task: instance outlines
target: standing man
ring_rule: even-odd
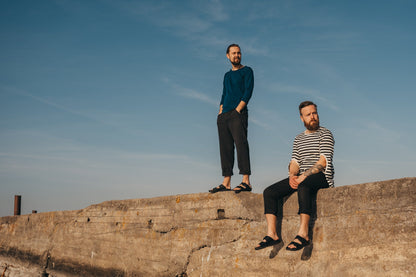
[[[241,64],[241,51],[239,45],[235,44],[228,45],[226,55],[232,64],[232,69],[225,74],[223,84],[223,89],[217,121],[219,139],[222,174],[224,177],[222,184],[208,191],[212,193],[231,190],[231,176],[233,175],[234,157],[234,144],[237,151],[237,157],[239,172],[243,176],[241,184],[233,189],[237,193],[244,191],[251,191],[252,189],[249,179],[251,172],[249,152],[249,147],[247,138],[248,116],[247,105],[252,95],[254,84],[253,70],[249,67]]]
[[[299,105],[300,118],[307,129],[296,137],[293,144],[292,159],[289,165],[289,177],[266,188],[263,193],[265,213],[267,225],[267,234],[264,238],[255,248],[257,250],[280,243],[282,240],[278,236],[276,230],[277,216],[279,213],[279,200],[297,191],[300,217],[300,227],[296,237],[286,248],[286,250],[293,251],[297,251],[310,244],[309,231],[309,222],[312,211],[312,205],[313,197],[319,189],[324,188],[333,187],[334,183],[333,179],[334,173],[333,161],[334,145],[334,139],[332,133],[324,127],[320,127],[317,107],[313,102],[305,101]]]

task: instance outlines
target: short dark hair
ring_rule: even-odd
[[[239,45],[237,44],[230,44],[227,48],[226,54],[228,54],[231,47],[237,47],[241,49]]]
[[[300,115],[302,115],[301,111],[304,107],[312,105],[316,106],[314,107],[317,108],[317,105],[311,101],[302,101],[304,102],[300,103],[299,108]]]

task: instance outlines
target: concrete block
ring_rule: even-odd
[[[416,276],[416,177],[340,187],[322,190],[317,195],[316,214],[311,225],[313,245],[310,249],[312,254],[308,260],[301,260],[302,252],[290,252],[283,249],[277,253],[271,253],[273,248],[255,251],[254,247],[265,235],[266,225],[263,213],[263,200],[261,194],[224,192],[214,194],[204,193],[169,196],[146,199],[114,200],[90,206],[82,210],[41,213],[0,218],[0,273],[7,277],[22,276],[124,276],[306,276]],[[296,234],[299,225],[297,198],[294,194],[284,204],[284,211],[281,223],[281,234],[286,246]]]

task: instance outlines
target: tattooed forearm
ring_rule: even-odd
[[[307,177],[314,174],[319,173],[319,172],[324,170],[324,167],[322,165],[318,164],[315,165],[311,167],[311,168],[304,172],[304,175]]]

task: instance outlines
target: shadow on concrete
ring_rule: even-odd
[[[311,217],[309,223],[309,229],[308,231],[309,235],[310,243],[308,246],[304,247],[301,257],[302,258],[300,259],[305,261],[310,259],[312,255],[313,246],[313,242],[314,228],[317,217],[317,211],[316,204],[317,192],[313,195],[312,204],[312,212]]]
[[[309,238],[311,242],[308,246],[304,247],[302,252],[301,259],[305,261],[310,259],[312,255],[313,245],[313,240],[314,228],[317,217],[317,211],[316,204],[317,192],[313,195],[312,202],[312,214],[309,223]],[[277,216],[276,229],[279,238],[282,238],[282,231],[283,209],[284,204],[291,196],[293,193],[291,195],[287,196],[282,199],[279,199],[278,204],[278,208],[279,212]],[[271,259],[278,255],[278,254],[284,245],[283,238],[282,242],[274,246],[269,255],[270,260]]]
[[[284,242],[282,236],[282,228],[283,212],[283,208],[284,204],[289,198],[292,194],[290,195],[278,200],[278,209],[279,213],[277,214],[276,229],[276,230],[278,237],[282,239],[282,242],[274,246],[269,255],[270,260],[271,259],[275,257],[283,247],[284,246]]]

